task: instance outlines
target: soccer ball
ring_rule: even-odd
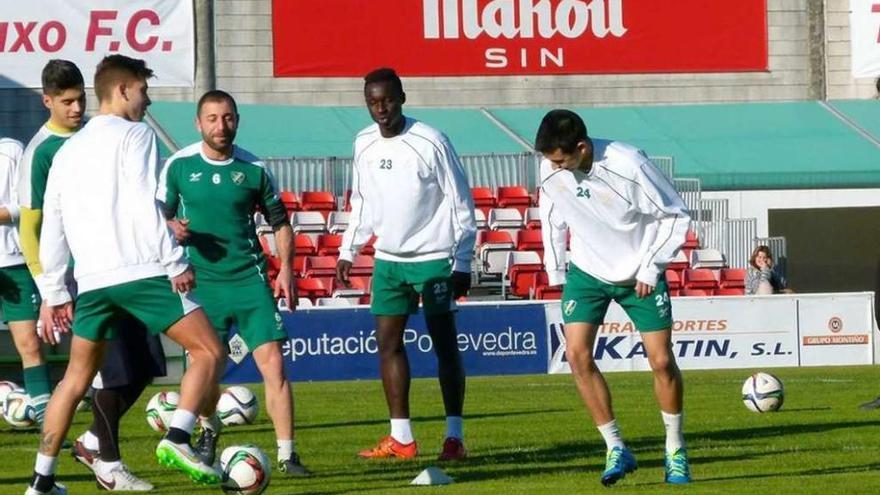
[[[226,389],[220,397],[217,406],[217,414],[223,424],[227,426],[250,424],[256,419],[259,408],[258,400],[248,388],[241,386],[233,386]]]
[[[36,423],[36,411],[27,393],[23,389],[19,388],[9,392],[3,402],[3,415],[5,420],[13,427],[19,429],[24,429],[33,427]]]
[[[237,446],[232,446],[223,450],[220,459],[220,465],[222,472],[222,478],[221,487],[224,492],[241,495],[254,495],[262,493],[269,484],[271,471],[269,461],[264,453],[256,446],[249,444]]]
[[[151,398],[146,407],[146,418],[147,422],[152,429],[158,432],[166,432],[170,426],[172,416],[178,405],[180,397],[178,393],[173,391],[163,391],[156,394]]]
[[[768,373],[758,372],[749,377],[744,383],[742,389],[742,398],[744,403],[749,410],[760,413],[777,411],[783,405],[784,397],[784,391],[782,382],[774,376]]]
[[[0,414],[2,414],[4,410],[4,403],[7,395],[12,391],[21,388],[13,382],[9,381],[0,381]]]

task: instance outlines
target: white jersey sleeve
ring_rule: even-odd
[[[639,168],[636,176],[637,190],[633,197],[635,207],[640,211],[657,219],[656,235],[645,255],[636,274],[636,279],[651,286],[656,286],[659,277],[685,240],[690,221],[686,206],[670,181],[656,166],[646,160]]]
[[[539,209],[542,228],[542,242],[544,249],[544,262],[549,284],[554,286],[564,284],[566,280],[566,240],[568,233],[568,227],[562,217],[557,211],[554,203],[550,195],[544,190],[539,199]],[[542,178],[548,177],[552,172],[545,162],[542,166]]]
[[[38,279],[41,295],[47,305],[52,306],[60,305],[72,300],[65,280],[71,255],[64,229],[61,208],[61,190],[60,185],[65,180],[63,176],[65,171],[63,167],[53,166],[50,170],[44,195],[42,227],[40,237],[39,258],[44,271]]]
[[[339,260],[352,261],[363,245],[368,242],[373,233],[369,211],[361,191],[366,184],[362,183],[360,169],[363,165],[361,160],[362,155],[355,146],[354,160],[352,167],[352,187],[350,199],[351,210],[348,225],[343,235],[342,241],[339,252]]]
[[[470,187],[460,160],[451,143],[445,137],[440,140],[437,161],[437,173],[439,185],[453,209],[453,223],[455,243],[453,254],[453,271],[459,272],[470,273],[476,238],[476,222],[474,216],[474,204]]]
[[[22,144],[15,140],[3,137],[0,141],[0,167],[2,167],[3,181],[6,187],[1,193],[4,200],[0,207],[5,208],[9,214],[10,218],[10,223],[15,224],[18,220],[20,216],[19,200],[17,187],[20,173],[20,165],[24,150]]]

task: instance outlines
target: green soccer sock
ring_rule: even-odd
[[[23,370],[25,389],[35,409],[35,418],[38,424],[42,425],[46,407],[50,398],[51,390],[51,386],[48,363],[22,369]]]

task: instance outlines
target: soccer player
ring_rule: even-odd
[[[140,320],[152,333],[164,332],[189,352],[191,363],[182,379],[180,401],[167,434],[155,450],[160,463],[186,472],[194,481],[216,485],[221,479],[214,468],[203,463],[189,444],[197,413],[208,391],[215,385],[222,365],[223,350],[202,309],[188,296],[195,283],[193,272],[165,223],[155,199],[159,171],[155,133],[141,121],[150,102],[147,92],[147,81],[153,74],[143,61],[120,55],[108,55],[97,65],[94,84],[99,102],[99,112],[55,154],[46,187],[40,243],[40,260],[43,270],[39,286],[50,313],[41,318],[44,333],[73,331],[67,372],[51,397],[47,410],[33,477],[26,495],[63,494],[67,491],[54,480],[60,443],[68,430],[77,403],[85,393],[102,360],[107,340],[117,330],[112,322],[125,312]],[[75,260],[74,277],[78,285],[75,324],[73,320],[73,304],[65,279],[71,257]]]
[[[419,451],[411,429],[409,404],[410,368],[402,338],[409,314],[417,313],[420,296],[423,302],[426,323],[438,359],[439,378],[446,414],[446,437],[439,460],[462,460],[467,454],[462,439],[462,412],[465,390],[465,374],[458,348],[454,314],[454,300],[468,292],[476,230],[471,192],[458,156],[445,135],[423,123],[402,115],[402,106],[406,99],[400,78],[392,69],[384,68],[366,74],[364,90],[366,105],[375,123],[359,133],[355,141],[350,223],[344,234],[337,267],[337,279],[348,285],[353,257],[374,233],[377,237],[371,308],[376,319],[380,369],[387,404],[390,412],[391,432],[375,447],[358,453],[363,458],[414,458]]]
[[[25,389],[35,409],[37,424],[42,424],[45,408],[51,392],[49,370],[41,352],[39,340],[36,333],[36,323],[39,312],[40,300],[38,291],[28,271],[21,251],[17,229],[20,213],[17,191],[17,184],[23,150],[21,143],[10,138],[0,138],[0,306],[18,352],[22,360]]]
[[[163,212],[178,239],[185,243],[187,255],[199,276],[199,284],[194,294],[202,304],[211,322],[223,341],[227,341],[231,324],[237,325],[239,337],[251,353],[264,380],[267,409],[276,432],[278,469],[289,476],[306,476],[310,474],[295,451],[294,438],[293,403],[290,382],[285,378],[281,345],[287,338],[274,298],[284,296],[290,308],[295,308],[296,296],[292,269],[294,248],[293,233],[285,207],[280,201],[271,173],[257,157],[233,144],[240,121],[236,103],[229,93],[216,90],[203,94],[198,103],[195,124],[203,139],[184,148],[169,158],[161,174],[158,198],[164,203]],[[256,207],[260,209],[274,230],[281,266],[272,291],[268,285],[267,262],[261,250],[253,218]],[[196,449],[209,464],[213,462],[220,423],[215,414],[210,420],[202,422],[203,430]],[[215,405],[219,390],[215,389],[213,397]]]
[[[654,377],[654,390],[666,429],[665,481],[669,483],[688,483],[690,479],[687,455],[682,434],[682,379],[671,348],[671,306],[664,274],[665,266],[684,242],[689,220],[685,205],[670,182],[641,151],[625,143],[589,138],[584,122],[578,115],[568,110],[553,110],[544,117],[537,133],[535,148],[545,157],[540,166],[541,189],[540,207],[543,228],[544,260],[551,285],[565,284],[562,299],[566,352],[580,395],[607,444],[606,468],[601,477],[603,485],[612,485],[637,468],[636,460],[623,441],[613,413],[609,388],[592,358],[595,339],[611,300],[622,306],[640,333]],[[571,261],[566,278],[566,230],[571,233]]]
[[[122,416],[132,406],[153,377],[165,375],[165,358],[158,336],[150,334],[142,324],[134,318],[126,317],[116,323],[122,330],[109,342],[103,365],[92,384],[94,388],[93,421],[91,427],[73,443],[72,452],[74,458],[95,472],[96,481],[102,488],[112,491],[147,491],[153,489],[151,484],[137,477],[122,463],[118,443],[119,424]],[[85,101],[84,82],[80,70],[70,61],[54,59],[48,62],[42,71],[43,102],[50,112],[49,120],[30,141],[21,164],[21,179],[17,186],[22,215],[20,225],[23,241],[22,250],[32,276],[38,280],[43,271],[39,261],[39,234],[42,221],[42,208],[48,175],[54,156],[63,143],[80,127]],[[37,339],[35,331],[30,333]]]

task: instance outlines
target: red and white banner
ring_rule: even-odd
[[[880,0],[851,0],[851,12],[850,16],[851,32],[852,73],[854,78],[872,78],[880,76]]]
[[[318,2],[313,0],[273,0],[274,73],[280,77],[319,76],[360,76],[377,67],[390,65],[406,76],[453,76],[550,74],[660,73],[766,71],[768,66],[768,46],[766,0],[740,0],[733,2],[697,0],[468,0],[339,0]]]
[[[5,1],[0,19],[0,88],[41,87],[41,70],[48,60],[57,58],[70,60],[77,64],[82,72],[87,86],[91,86],[96,65],[104,56],[117,53],[146,60],[148,66],[154,70],[156,77],[148,82],[152,86],[192,86],[194,79],[194,30],[192,2],[187,0],[147,0],[135,2],[123,0],[32,0],[13,2]]]
[[[873,356],[872,337],[874,329],[873,307],[873,292],[860,294],[832,294],[799,296],[798,320],[800,343],[800,360],[802,366],[868,364],[872,362]]]

